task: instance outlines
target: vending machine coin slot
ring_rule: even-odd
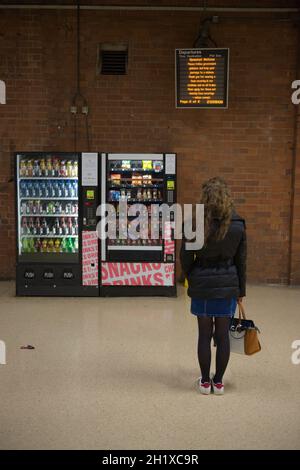
[[[173,191],[167,191],[167,201],[170,205],[171,204],[174,202]]]

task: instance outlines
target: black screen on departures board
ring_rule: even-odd
[[[229,49],[209,48],[194,48],[190,49],[176,49],[176,108],[227,108],[228,102],[228,69]]]

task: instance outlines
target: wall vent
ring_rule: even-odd
[[[101,44],[99,48],[98,59],[98,64],[97,68],[98,70],[98,74],[111,75],[123,75],[127,74],[128,58],[128,46],[119,44]]]

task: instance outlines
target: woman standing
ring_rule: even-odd
[[[214,393],[220,395],[224,393],[223,377],[229,360],[230,352],[229,331],[230,319],[234,315],[237,303],[245,296],[246,272],[246,240],[245,221],[236,214],[228,186],[222,178],[216,177],[209,180],[203,184],[201,202],[204,206],[204,245],[201,250],[197,251],[186,250],[184,240],[181,249],[181,264],[188,280],[188,294],[191,298],[191,313],[197,316],[199,333],[198,344],[198,358],[201,371],[201,376],[199,380],[200,393],[209,394],[212,389]],[[216,371],[212,380],[210,378],[211,354],[211,340],[213,336],[216,344]]]

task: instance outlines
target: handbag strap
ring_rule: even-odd
[[[240,324],[241,326],[242,317],[245,321],[246,320],[246,316],[244,307],[241,302],[238,301],[237,304],[238,304],[239,312],[239,321],[237,327],[237,329]],[[258,327],[256,326],[254,326],[254,329],[260,333],[260,331]]]
[[[242,317],[245,321],[246,320],[246,316],[244,307],[241,302],[238,302],[239,314],[239,323],[241,324]]]

